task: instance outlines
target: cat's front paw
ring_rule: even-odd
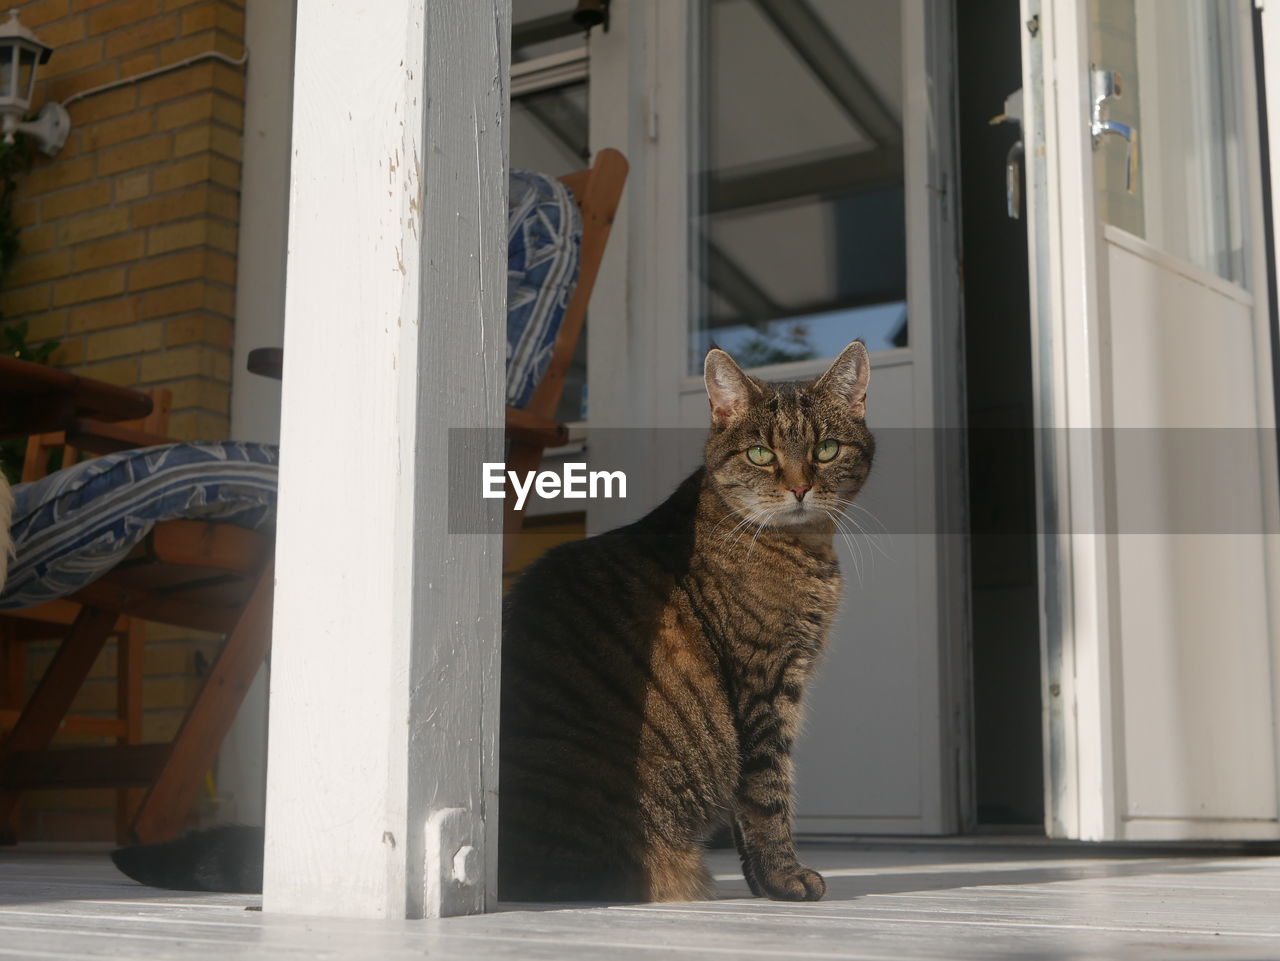
[[[761,893],[774,900],[803,901],[818,901],[826,894],[826,882],[818,872],[798,864],[793,864],[789,866],[755,872],[755,881]]]

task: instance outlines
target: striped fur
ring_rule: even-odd
[[[504,610],[499,893],[506,900],[694,900],[710,896],[711,882],[702,860],[703,841],[720,824],[732,822],[745,876],[756,894],[787,900],[817,900],[826,890],[822,877],[798,862],[792,838],[791,747],[800,727],[803,690],[824,645],[842,588],[833,541],[835,517],[866,482],[875,446],[864,422],[868,359],[864,345],[855,342],[812,384],[766,384],[742,373],[722,350],[707,355],[706,378],[713,416],[703,467],[652,513],[628,527],[554,549],[527,570],[509,593]],[[820,464],[814,452],[826,438],[840,442],[839,454]],[[758,444],[774,454],[773,463],[758,466],[745,453]]]

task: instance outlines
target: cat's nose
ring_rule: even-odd
[[[811,489],[812,485],[803,485],[799,486],[794,486],[789,488],[795,496],[797,501],[799,502],[803,500],[806,493]]]

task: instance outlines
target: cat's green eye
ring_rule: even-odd
[[[775,455],[773,451],[761,445],[756,445],[747,449],[746,453],[749,460],[754,464],[758,466],[765,466],[771,463],[775,460]]]
[[[840,451],[841,446],[838,441],[828,438],[817,445],[814,451],[814,455],[817,461],[822,462],[828,462],[834,459]]]

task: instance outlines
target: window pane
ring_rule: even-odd
[[[0,45],[0,97],[12,98],[23,92],[14,88],[13,83],[15,78],[13,69],[15,48],[11,45]]]
[[[512,167],[534,171],[556,177],[586,167],[589,162],[587,96],[589,87],[585,81],[515,98],[511,105],[510,163]],[[567,373],[556,418],[564,422],[573,422],[586,419],[586,369],[587,343],[590,325],[588,321],[580,333],[571,365]]]
[[[905,231],[902,155],[899,3],[880,0],[701,0],[699,40],[693,53],[697,92],[692,237],[695,264],[689,370],[696,373],[709,346],[724,346],[752,365],[828,357],[859,335],[875,350],[907,344]]]
[[[34,71],[36,56],[35,51],[24,49],[20,51],[19,64],[19,72],[16,90],[17,95],[25,98],[30,101],[33,93]]]
[[[583,45],[586,32],[573,21],[572,15],[576,7],[576,0],[512,0],[512,58],[515,63],[573,49]]]
[[[1094,162],[1101,214],[1107,222],[1138,236],[1167,253],[1242,286],[1247,286],[1244,211],[1242,200],[1243,116],[1237,72],[1240,52],[1236,0],[1091,0],[1091,53],[1096,67],[1121,74],[1120,93],[1102,103],[1101,118],[1129,125],[1138,131],[1138,163],[1131,187],[1126,189],[1127,144],[1120,135],[1103,134],[1096,143]]]
[[[581,83],[522,96],[512,101],[511,114],[510,162],[512,167],[535,171],[552,176],[560,176],[587,166],[590,155],[588,143],[587,84]]]

